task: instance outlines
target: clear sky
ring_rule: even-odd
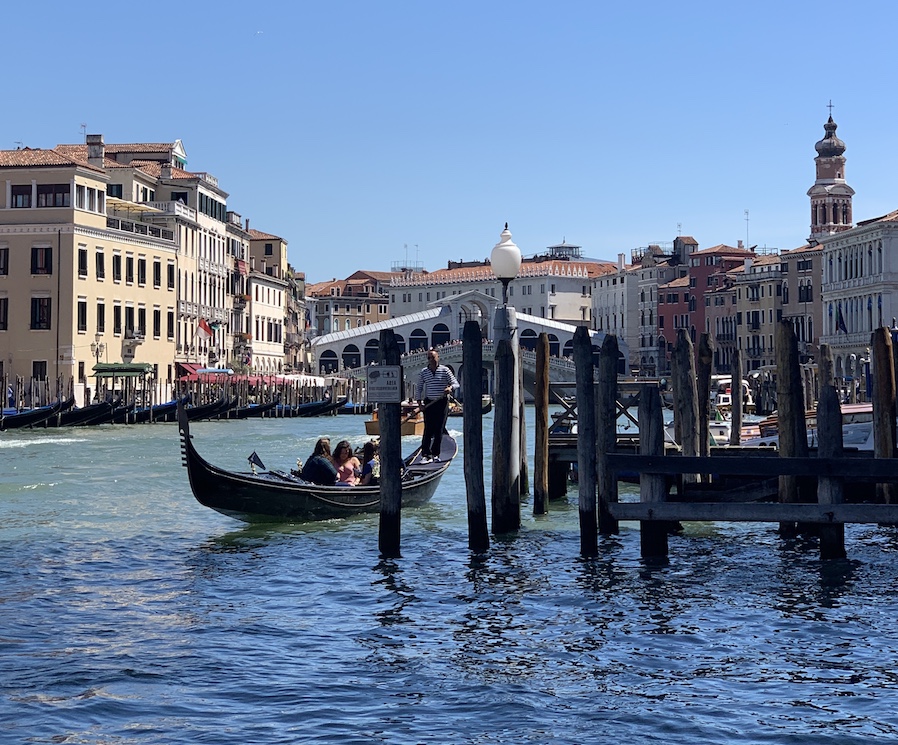
[[[814,143],[823,137],[829,100],[847,150],[846,180],[855,189],[854,220],[868,219],[898,208],[894,185],[898,115],[895,42],[898,6],[893,0],[709,2],[507,1],[365,1],[73,3],[51,2],[3,7],[5,73],[0,148],[43,147],[83,141],[81,125],[111,142],[184,141],[190,170],[211,172],[229,194],[228,207],[251,219],[251,226],[288,239],[290,260],[312,282],[344,277],[357,269],[384,270],[407,259],[435,271],[451,260],[487,258],[506,220],[525,256],[565,239],[591,257],[615,260],[618,253],[683,234],[695,236],[702,248],[741,240],[767,247],[798,248],[809,234],[808,188],[814,183]]]

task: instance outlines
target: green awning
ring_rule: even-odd
[[[100,378],[131,377],[144,377],[152,371],[152,365],[148,363],[98,363],[93,368],[94,376]]]

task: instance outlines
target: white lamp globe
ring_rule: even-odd
[[[491,268],[495,276],[506,284],[517,276],[522,260],[521,252],[512,240],[512,236],[506,223],[505,228],[500,235],[500,242],[493,248],[490,258]]]

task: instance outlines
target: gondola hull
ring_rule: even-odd
[[[198,502],[227,516],[251,523],[302,522],[341,518],[364,513],[378,512],[380,508],[380,486],[365,486],[347,487],[314,485],[283,472],[245,473],[232,472],[217,467],[204,460],[195,449],[189,430],[189,423],[181,407],[178,418],[183,460],[187,470],[192,491]],[[443,435],[441,462],[421,464],[417,451],[406,460],[402,488],[402,507],[415,507],[427,503],[432,497],[443,475],[457,453],[457,443],[449,435]]]

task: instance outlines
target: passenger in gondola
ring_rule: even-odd
[[[379,485],[380,468],[379,453],[379,443],[373,440],[365,443],[363,447],[362,458],[363,463],[359,485],[367,486]]]
[[[301,478],[309,482],[320,485],[334,485],[337,478],[337,471],[332,460],[329,438],[324,437],[317,440],[313,453],[306,462],[301,472]]]
[[[354,486],[358,483],[361,472],[361,464],[358,458],[353,454],[353,450],[351,445],[348,441],[344,440],[338,443],[333,453],[333,463],[336,469],[337,475],[337,485]]]

